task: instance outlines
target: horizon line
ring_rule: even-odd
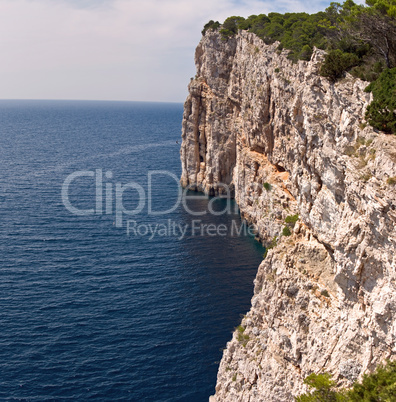
[[[143,100],[127,100],[105,99],[61,99],[39,98],[0,98],[0,102],[3,101],[55,101],[65,102],[63,101],[78,102],[123,102],[128,103],[126,102],[145,103],[166,103],[183,104],[185,101],[161,101],[155,100],[151,101]]]

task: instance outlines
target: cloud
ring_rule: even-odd
[[[180,101],[184,100],[189,77],[195,74],[193,61],[194,49],[200,38],[200,32],[204,23],[211,19],[222,21],[230,15],[241,15],[245,16],[273,11],[317,11],[326,7],[328,3],[317,1],[307,3],[299,0],[281,0],[277,2],[253,0],[148,0],[142,1],[124,0],[0,0],[0,52],[3,61],[0,66],[0,98],[78,99],[106,99]]]

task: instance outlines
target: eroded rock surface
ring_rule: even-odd
[[[365,372],[373,370],[379,362],[396,355],[396,187],[387,183],[387,178],[396,176],[396,137],[378,133],[364,123],[365,109],[370,101],[370,94],[364,92],[367,83],[349,76],[333,85],[317,73],[324,52],[315,50],[310,62],[293,63],[287,59],[287,51],[277,52],[277,44],[266,45],[252,33],[241,32],[235,37],[223,42],[217,32],[207,32],[196,49],[197,76],[190,84],[184,112],[181,157],[183,170],[181,184],[211,194],[224,193],[227,184],[238,203],[243,218],[256,225],[260,237],[267,246],[277,236],[276,244],[259,267],[251,308],[225,350],[218,373],[215,401],[290,401],[304,390],[303,379],[312,372],[329,371],[341,385],[348,385]],[[300,214],[291,236],[281,236],[286,216]]]

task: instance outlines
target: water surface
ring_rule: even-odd
[[[181,172],[179,158],[182,105],[124,102],[0,101],[0,156],[2,171],[0,177],[0,203],[1,215],[0,240],[0,399],[38,401],[54,400],[149,401],[205,401],[214,391],[218,361],[234,327],[239,323],[241,315],[249,309],[253,288],[252,284],[263,250],[253,239],[247,237],[193,236],[190,230],[184,238],[126,235],[125,219],[133,219],[137,225],[177,223],[190,226],[192,218],[181,206],[168,215],[149,216],[146,205],[141,214],[123,219],[124,227],[117,228],[115,214],[74,215],[65,209],[61,196],[62,185],[67,176],[76,171],[112,172],[112,179],[103,178],[104,184],[112,183],[114,193],[116,183],[139,183],[147,193],[148,171],[167,170],[179,177]],[[177,199],[178,185],[172,178],[156,176],[153,180],[153,207],[156,211],[170,209]],[[89,176],[76,179],[70,187],[70,202],[78,208],[95,208],[95,180]],[[230,225],[239,215],[199,216],[201,222]],[[124,208],[133,209],[138,204],[137,192],[125,191]],[[192,207],[206,209],[208,199],[192,201]],[[218,201],[221,209],[225,201]]]

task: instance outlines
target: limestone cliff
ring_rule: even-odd
[[[211,194],[224,192],[223,183],[231,186],[243,218],[256,225],[261,238],[266,245],[277,235],[276,243],[258,269],[251,308],[228,344],[220,364],[214,401],[290,401],[304,390],[303,379],[312,372],[328,371],[344,386],[366,372],[373,370],[379,362],[396,355],[396,188],[386,181],[396,175],[396,137],[377,133],[364,123],[364,113],[371,96],[363,91],[367,83],[349,76],[333,85],[317,73],[324,52],[315,50],[310,62],[293,63],[287,59],[287,51],[277,52],[277,44],[267,46],[254,34],[242,32],[224,42],[218,33],[208,31],[196,49],[197,76],[190,83],[184,112],[181,157],[183,170],[181,183]],[[298,213],[300,218],[289,236],[281,236],[286,216]]]

